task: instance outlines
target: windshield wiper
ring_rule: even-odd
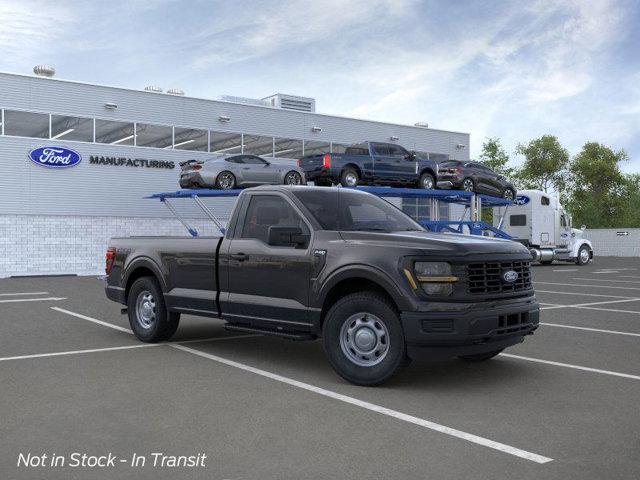
[[[360,228],[349,229],[345,231],[370,231],[381,232],[390,233],[391,231],[387,229],[376,227],[362,227]]]

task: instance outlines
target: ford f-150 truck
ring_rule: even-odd
[[[304,170],[307,181],[313,181],[315,185],[322,186],[339,183],[343,186],[350,187],[368,184],[413,187],[428,189],[436,188],[438,168],[437,162],[408,151],[399,145],[387,143],[365,142],[360,144],[352,145],[346,148],[345,153],[329,153],[306,156],[299,160],[298,165]]]
[[[539,307],[531,284],[529,250],[517,242],[452,234],[429,233],[400,210],[379,197],[355,189],[294,186],[263,186],[244,190],[238,198],[224,236],[209,237],[132,237],[111,239],[106,256],[106,296],[125,305],[131,327],[138,339],[147,342],[166,341],[175,333],[182,313],[224,319],[227,330],[253,332],[300,340],[321,338],[328,360],[339,375],[358,385],[374,385],[386,381],[411,359],[459,357],[471,361],[485,360],[520,342],[539,326]]]

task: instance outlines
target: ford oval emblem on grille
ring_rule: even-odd
[[[512,270],[508,270],[504,272],[503,271],[502,277],[503,281],[507,283],[511,283],[515,282],[518,278],[518,274],[516,271]]]

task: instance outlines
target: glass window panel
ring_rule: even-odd
[[[242,138],[241,134],[210,131],[211,139],[210,149],[211,153],[232,154],[237,153],[241,153],[242,145]]]
[[[303,156],[303,141],[301,140],[281,138],[275,137],[275,144],[274,157],[281,158],[285,158],[298,159]]]
[[[51,126],[51,138],[54,139],[70,140],[74,141],[93,142],[93,119],[67,116],[52,115]]]
[[[273,138],[269,137],[244,134],[244,146],[243,153],[264,156],[273,157]]]
[[[174,149],[198,151],[206,152],[208,149],[208,135],[206,130],[189,129],[185,128],[175,127]]]
[[[320,155],[325,153],[329,153],[331,150],[331,146],[329,142],[314,141],[306,140],[304,142],[304,156],[311,155]]]
[[[330,144],[332,148],[331,152],[340,154],[345,153],[346,149],[349,145],[345,144],[335,143]]]
[[[133,123],[96,119],[96,142],[108,144],[129,145],[134,145],[134,125]]]
[[[4,131],[5,135],[30,137],[37,138],[49,138],[49,115],[36,113],[4,110]]]
[[[136,146],[163,148],[172,147],[172,128],[167,126],[162,126],[158,125],[137,123],[136,128]]]

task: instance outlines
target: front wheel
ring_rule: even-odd
[[[423,173],[420,178],[419,183],[419,187],[422,189],[434,189],[435,187],[435,180],[433,176],[429,173]]]
[[[476,362],[485,361],[490,359],[496,356],[504,350],[502,349],[497,350],[480,354],[466,355],[457,357],[465,361],[472,362]]]
[[[396,374],[407,362],[405,339],[397,310],[384,296],[374,292],[358,292],[346,296],[337,301],[327,313],[323,328],[323,347],[330,364],[338,374],[348,381],[357,385],[370,386],[381,384]]]
[[[463,191],[472,192],[475,190],[475,186],[474,181],[470,178],[465,178],[462,183],[462,189]]]
[[[290,171],[285,175],[284,182],[285,185],[301,185],[302,183],[302,176],[296,171]]]
[[[591,259],[590,251],[588,247],[586,245],[582,245],[579,250],[576,259],[576,264],[579,265],[585,265],[589,263]]]
[[[127,304],[129,321],[133,332],[140,341],[154,343],[170,339],[178,328],[180,316],[178,313],[171,313],[167,311],[162,292],[157,280],[152,277],[141,277],[134,282],[129,291]]]
[[[506,188],[503,192],[502,197],[505,199],[510,200],[514,200],[515,196],[515,194],[514,190],[510,188]]]

